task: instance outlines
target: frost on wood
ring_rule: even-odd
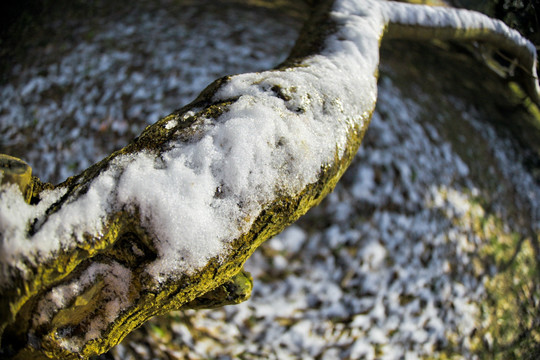
[[[249,296],[252,281],[240,271],[245,260],[265,240],[280,231],[317,203],[333,188],[356,152],[375,105],[379,42],[386,30],[393,35],[392,25],[423,29],[423,37],[442,37],[436,28],[445,29],[444,38],[466,39],[460,30],[480,28],[488,37],[470,39],[506,43],[506,50],[515,50],[524,67],[532,64],[528,78],[536,85],[535,57],[526,41],[500,23],[470,12],[433,9],[372,1],[321,1],[289,60],[276,70],[223,78],[210,85],[194,102],[150,126],[134,142],[78,175],[52,189],[36,181],[28,204],[16,185],[3,186],[0,195],[0,224],[2,231],[0,279],[2,293],[0,326],[3,356],[46,356],[54,358],[85,357],[105,351],[150,317],[180,308],[212,307],[241,301]]]

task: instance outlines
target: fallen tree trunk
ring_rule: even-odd
[[[191,104],[147,128],[135,141],[79,175],[52,189],[35,180],[30,204],[26,204],[17,187],[4,185],[1,195],[2,257],[2,351],[5,356],[68,358],[88,357],[105,351],[150,317],[188,306],[196,308],[236,302],[249,297],[250,279],[239,273],[244,262],[262,242],[280,231],[321,200],[335,185],[356,152],[375,105],[379,43],[388,26],[389,36],[404,35],[414,37],[485,41],[516,55],[523,82],[531,98],[538,103],[534,47],[499,23],[477,14],[376,2],[324,1],[317,5],[288,61],[275,70],[220,79],[210,86]]]

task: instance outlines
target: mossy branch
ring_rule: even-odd
[[[34,178],[28,205],[13,186],[0,187],[1,222],[0,287],[0,312],[1,357],[22,359],[53,358],[71,359],[86,358],[106,351],[151,317],[176,309],[210,307],[239,302],[250,296],[251,279],[241,272],[244,262],[262,242],[278,233],[319,202],[332,190],[357,151],[375,106],[379,43],[387,27],[386,36],[419,39],[477,40],[494,44],[518,59],[520,69],[529,69],[522,78],[531,97],[538,103],[538,88],[534,57],[527,42],[499,24],[502,30],[474,24],[479,15],[445,9],[435,10],[439,17],[452,12],[454,18],[467,19],[461,27],[448,22],[442,27],[425,18],[428,8],[373,1],[329,1],[313,1],[316,6],[288,60],[276,70],[223,78],[213,83],[192,103],[150,126],[131,144],[53,189]],[[239,188],[228,176],[219,176],[229,160],[225,156],[206,168],[219,181],[211,186],[209,212],[227,202],[231,213],[228,236],[216,242],[219,251],[209,251],[202,264],[188,262],[196,257],[189,247],[178,250],[175,240],[152,224],[156,213],[170,216],[168,226],[175,226],[186,219],[176,206],[168,206],[164,198],[148,204],[144,192],[159,191],[181,199],[177,183],[158,182],[159,171],[182,165],[196,173],[191,181],[184,181],[186,191],[197,186],[203,169],[192,164],[205,162],[210,152],[182,163],[194,144],[212,146],[232,158],[221,132],[212,133],[213,129],[230,130],[222,124],[236,124],[238,119],[247,119],[254,109],[258,109],[258,125],[265,126],[271,117],[283,127],[310,125],[302,139],[293,131],[269,140],[272,155],[255,166],[265,168],[260,182]],[[126,192],[126,184],[139,177],[143,179],[141,192]],[[318,162],[308,169],[297,170],[292,164],[302,164],[317,154]],[[275,171],[271,186],[263,185],[264,176]],[[196,248],[205,238],[196,236],[187,240]],[[169,273],[158,269],[165,257]],[[10,217],[10,209],[22,215],[22,220]],[[253,192],[247,198],[232,190]],[[69,220],[79,211],[84,219]]]

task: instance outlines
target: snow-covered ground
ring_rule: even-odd
[[[0,150],[25,159],[33,168],[33,172],[43,180],[57,183],[79,172],[125,144],[140,133],[145,127],[195,99],[199,92],[217,78],[226,75],[269,69],[285,58],[296,37],[299,23],[288,19],[277,21],[257,11],[227,6],[182,6],[163,1],[161,7],[149,4],[137,6],[118,22],[114,17],[98,19],[92,23],[82,21],[80,26],[69,26],[70,35],[34,49],[24,63],[15,66],[7,84],[0,87]],[[52,26],[67,27],[64,19],[56,19]]]
[[[424,115],[418,100],[424,94],[405,94],[386,72],[381,73],[378,105],[364,142],[348,172],[331,195],[296,224],[262,246],[245,265],[256,281],[250,301],[218,310],[178,312],[166,320],[171,333],[166,336],[158,331],[163,319],[146,326],[148,337],[132,336],[110,353],[118,359],[184,358],[309,359],[376,359],[417,359],[449,348],[464,357],[469,357],[470,339],[478,327],[487,274],[474,261],[487,240],[478,234],[475,224],[485,214],[468,166],[438,128],[418,119]],[[270,15],[255,9],[187,7],[135,8],[121,20],[101,19],[99,27],[81,26],[71,40],[39,47],[28,61],[14,68],[9,82],[0,86],[0,151],[23,157],[43,180],[58,182],[80,171],[136,136],[144,127],[194,99],[199,91],[221,75],[268,69],[282,61],[296,38],[299,21],[284,16]],[[478,138],[491,145],[497,167],[508,172],[505,176],[515,180],[513,185],[530,199],[532,221],[539,222],[540,189],[517,161],[511,147],[490,128],[477,113],[455,98],[455,107],[464,109],[460,121],[467,121],[478,130]],[[506,233],[512,226],[509,219],[502,219]],[[62,48],[63,57],[55,55]]]

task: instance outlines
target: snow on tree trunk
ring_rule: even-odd
[[[367,128],[376,103],[379,45],[384,34],[423,39],[437,38],[486,42],[511,54],[521,82],[529,97],[539,105],[535,50],[531,44],[501,22],[467,11],[374,1],[335,0],[319,2],[289,59],[277,69],[222,78],[210,85],[194,102],[153,124],[128,146],[54,188],[33,178],[33,191],[28,202],[21,194],[20,185],[6,180],[0,191],[1,264],[0,268],[2,356],[24,358],[81,358],[105,352],[149,318],[176,309],[210,307],[241,302],[250,296],[251,279],[241,271],[244,262],[263,241],[283,230],[330,192],[349,165]]]

